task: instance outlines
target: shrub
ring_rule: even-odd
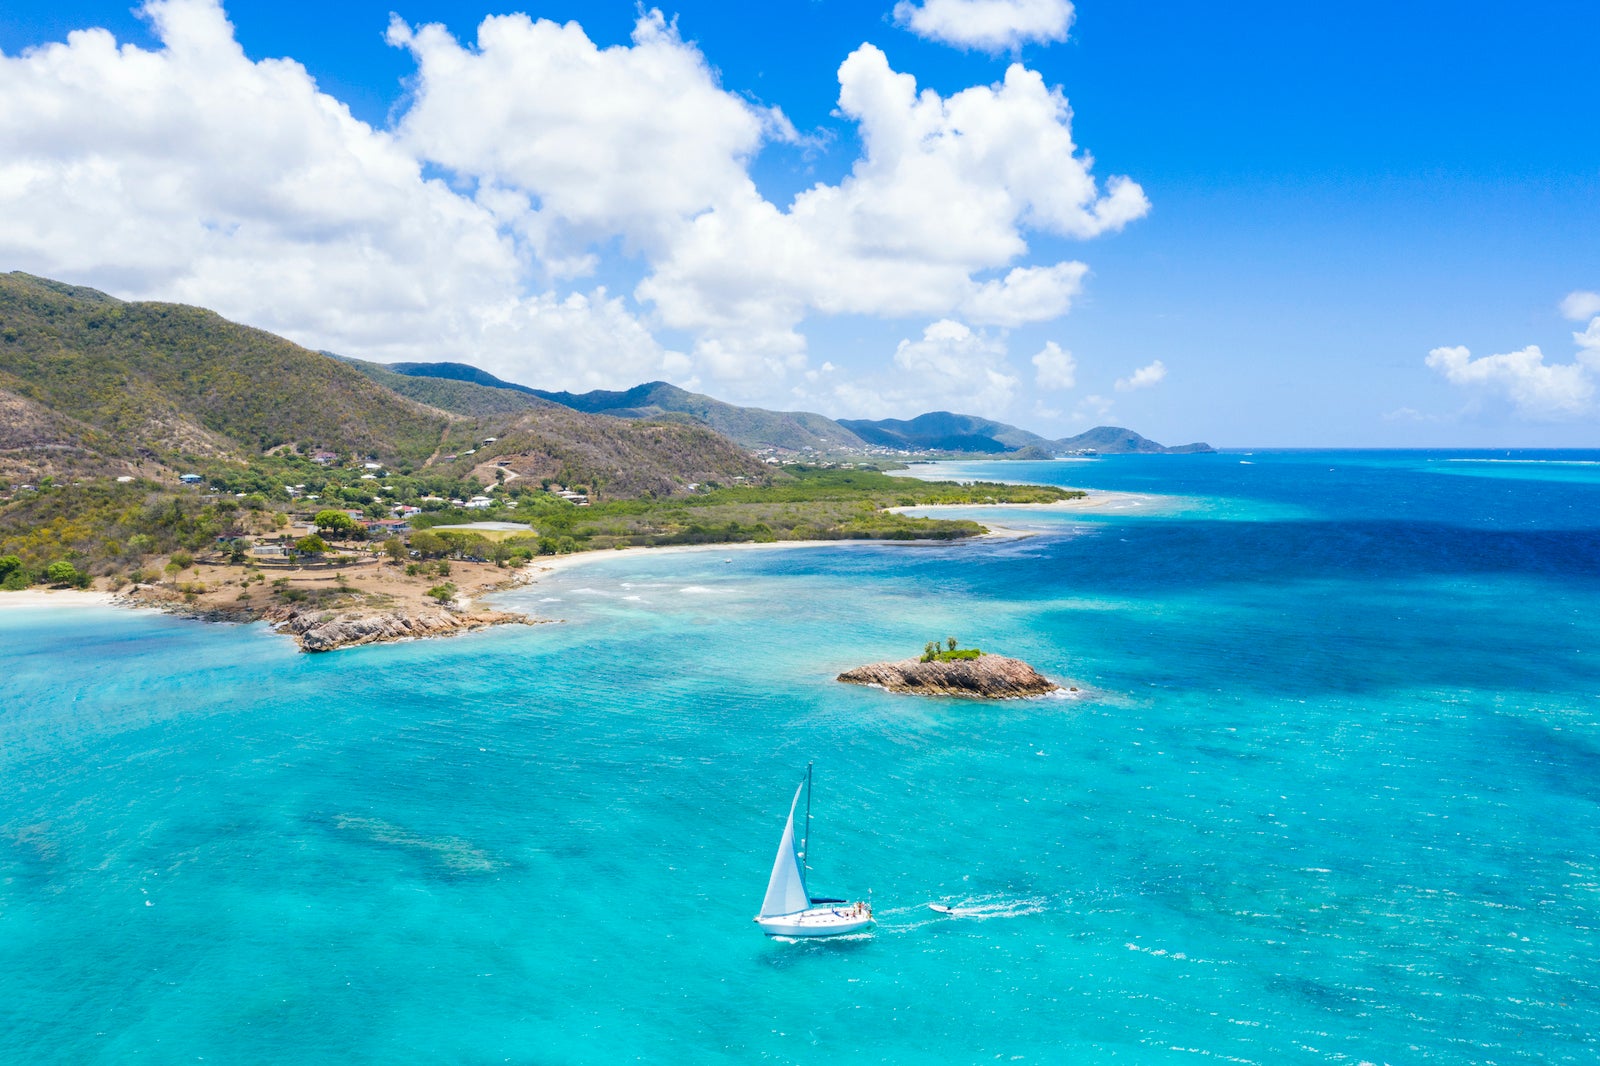
[[[446,582],[429,589],[426,594],[442,603],[447,603],[453,600],[458,590],[454,583]]]

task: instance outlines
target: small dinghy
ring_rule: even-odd
[[[812,769],[808,763],[807,775],[796,791],[780,842],[761,911],[754,920],[766,935],[805,938],[829,937],[858,932],[873,925],[871,906],[868,902],[808,896],[806,856],[809,840]],[[806,798],[805,835],[797,845],[794,822],[802,792]]]

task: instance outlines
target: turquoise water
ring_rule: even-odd
[[[1464,454],[1263,453],[951,467],[959,476],[1007,476],[1161,496],[1134,510],[1002,511],[1001,523],[1038,530],[1030,539],[945,546],[870,545],[614,557],[551,576],[506,600],[565,622],[305,657],[270,632],[109,610],[0,610],[7,668],[0,722],[0,1062],[897,1063],[907,1062],[1592,1063],[1600,1056],[1600,478]],[[1079,697],[986,705],[895,696],[833,683],[841,668],[911,652],[943,635],[1017,655],[1083,689]],[[815,760],[814,891],[873,898],[881,924],[870,939],[805,944],[766,941],[752,926],[793,786]],[[933,900],[971,909],[957,920],[927,910]]]

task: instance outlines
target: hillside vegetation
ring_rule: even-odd
[[[515,404],[517,396],[542,400],[571,410],[632,420],[696,423],[711,428],[746,449],[828,453],[861,448],[865,442],[837,421],[812,412],[783,412],[734,405],[657,380],[622,391],[598,390],[582,393],[544,391],[504,380],[477,367],[455,362],[416,363],[407,361],[382,368],[388,372],[423,381],[473,385],[503,391],[499,404]],[[412,386],[411,391],[392,385],[404,395],[427,396],[428,386]],[[477,402],[491,402],[474,392],[467,392]]]
[[[940,411],[921,415],[909,420],[888,419],[878,420],[847,420],[840,423],[869,443],[889,448],[974,453],[1003,453],[1030,446],[1047,446],[1049,442],[1035,434],[1003,423],[972,416]]]
[[[266,332],[230,322],[213,312],[183,305],[121,302],[96,291],[14,273],[0,276],[0,390],[37,405],[33,413],[48,412],[53,420],[37,421],[31,439],[12,442],[12,448],[59,449],[133,461],[153,460],[168,466],[190,457],[244,457],[287,445],[367,456],[384,461],[422,461],[432,452],[450,419],[446,413],[400,397],[339,362]]]
[[[392,366],[347,357],[335,356],[383,387],[399,395],[441,410],[468,417],[517,415],[534,410],[554,410],[557,406],[532,394],[531,390],[520,390],[503,383],[488,385],[464,378],[417,376],[396,370],[400,366],[437,365],[455,366],[460,364],[397,364]],[[499,382],[486,373],[485,378]]]

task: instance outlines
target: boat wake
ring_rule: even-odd
[[[1043,913],[1058,908],[1050,898],[1042,896],[1014,897],[1003,893],[960,900],[947,900],[931,902],[928,907],[949,917],[980,920],[1022,917]]]
[[[897,934],[911,932],[930,926],[947,926],[952,920],[975,921],[1023,917],[1063,910],[1069,905],[1065,899],[1045,896],[1018,896],[1005,893],[962,898],[949,898],[908,906],[875,910],[879,934]]]

